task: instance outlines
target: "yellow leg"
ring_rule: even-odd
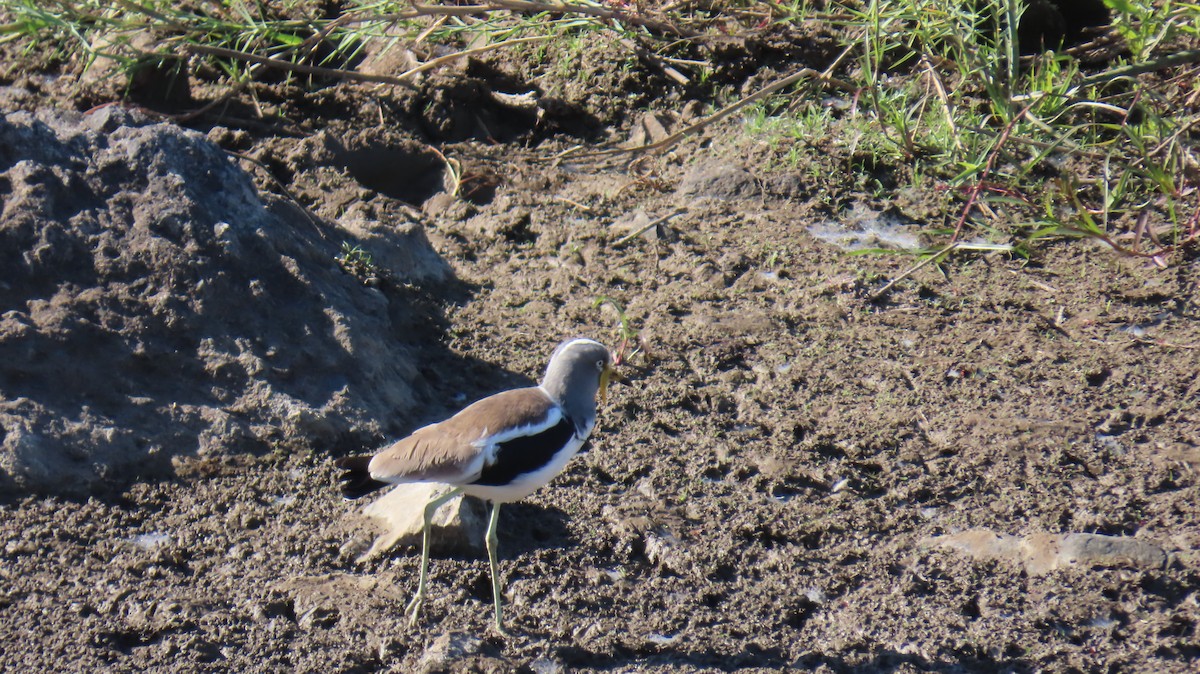
[[[503,626],[502,615],[502,592],[496,554],[497,542],[497,536],[496,532],[500,503],[493,502],[485,541],[489,557],[494,603],[494,613],[496,628],[500,634],[506,634]]]
[[[420,609],[423,605],[427,583],[431,527],[433,517],[439,507],[449,500],[461,493],[461,488],[455,488],[445,494],[434,499],[425,506],[424,512],[422,544],[422,553],[420,565],[418,589],[416,594],[404,610],[409,616],[410,625],[415,624]]]

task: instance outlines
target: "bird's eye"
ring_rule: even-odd
[[[603,371],[605,366],[605,362],[603,360],[599,360],[598,362],[597,360],[597,369],[601,371]]]

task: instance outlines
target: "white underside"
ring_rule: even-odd
[[[575,455],[585,442],[587,434],[582,437],[575,436],[563,449],[554,456],[551,462],[532,472],[520,475],[511,483],[504,485],[463,485],[463,492],[469,495],[496,502],[512,502],[526,497],[549,482],[562,471],[569,460]]]

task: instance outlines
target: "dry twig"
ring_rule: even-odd
[[[415,88],[411,82],[387,75],[374,75],[339,69],[327,68],[291,62],[242,51],[199,44],[186,44],[184,50],[193,54],[202,54],[256,63],[272,68],[311,75],[358,81],[383,83]]]
[[[422,72],[436,68],[453,61],[486,52],[518,44],[550,40],[555,36],[549,35],[516,38],[459,51],[435,58],[400,74],[396,79],[406,80]]]
[[[850,84],[809,68],[805,68],[795,73],[779,80],[699,121],[654,143],[631,148],[620,148],[573,154],[575,147],[547,159],[554,161],[570,158],[591,157],[655,151],[673,145],[681,139],[717,122],[752,103],[767,97],[806,78],[810,78],[834,84],[842,88],[854,90]]]
[[[1016,124],[1029,110],[1034,103],[1030,103],[1009,121],[1001,132],[994,147],[991,151],[977,181],[970,190],[967,201],[955,226],[951,241],[951,247],[958,241],[963,227],[982,190],[1002,147],[1003,147]]]
[[[306,74],[354,81],[371,82],[415,88],[414,84],[410,81],[415,75],[441,66],[456,60],[517,44],[548,40],[553,36],[533,36],[512,39],[459,51],[436,58],[411,69],[397,76],[370,74],[347,70],[307,65],[259,55],[252,53],[205,45],[193,44],[185,45],[185,49],[191,53],[210,55],[255,63],[267,67]]]
[[[677,209],[665,215],[655,219],[627,234],[613,243],[611,247],[617,247],[629,242],[653,228],[687,212],[687,208],[677,208]]]
[[[947,254],[959,246],[959,243],[955,242],[950,244],[899,275],[869,297],[872,302],[877,301],[888,293],[899,282],[923,268],[940,260]]]
[[[483,4],[456,6],[414,4],[410,10],[379,15],[358,14],[350,22],[355,23],[403,21],[426,16],[441,16],[464,17],[501,11],[560,14],[579,14],[605,20],[611,20],[685,38],[699,37],[701,33],[666,22],[647,18],[616,9],[594,6],[559,3],[534,2],[522,0],[495,0]]]

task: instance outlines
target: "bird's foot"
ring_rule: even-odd
[[[416,624],[418,616],[423,604],[423,596],[419,595],[414,596],[405,609],[405,613],[409,616],[409,622],[410,626]]]
[[[504,621],[502,615],[502,608],[498,600],[494,604],[494,626],[496,631],[500,636],[507,637],[513,636],[504,628]]]
[[[493,625],[497,634],[503,637],[510,637],[511,635],[505,628],[503,621],[498,612],[497,611]]]

